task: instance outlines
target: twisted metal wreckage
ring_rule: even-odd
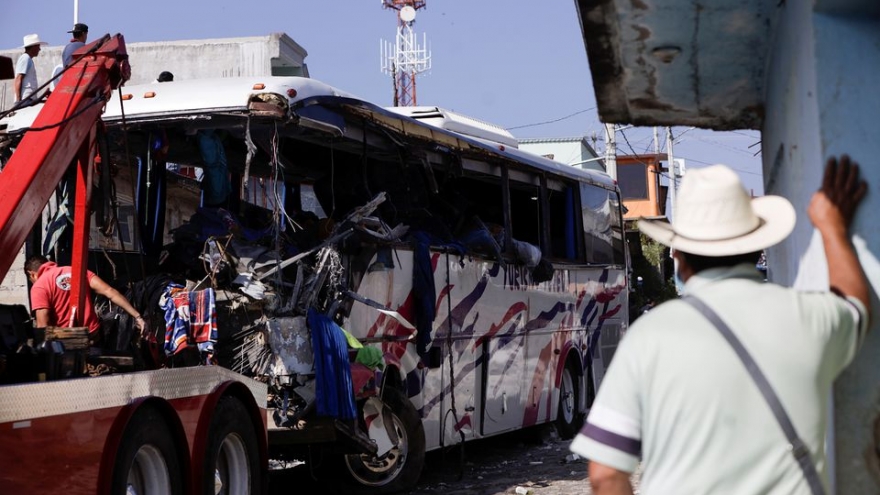
[[[97,211],[92,238],[111,244],[115,252],[92,253],[92,262],[108,272],[138,259],[144,278],[130,285],[129,299],[152,323],[146,335],[138,335],[126,315],[110,310],[104,316],[115,351],[131,350],[135,369],[217,364],[268,384],[270,452],[286,458],[286,446],[344,439],[347,467],[359,484],[400,490],[416,483],[426,450],[469,439],[553,420],[558,405],[570,430],[589,400],[594,360],[609,360],[624,325],[626,274],[619,200],[615,184],[604,175],[578,170],[520,151],[510,134],[480,138],[446,130],[393,110],[380,108],[311,79],[273,78],[270,84],[233,78],[128,88],[136,97],[109,100],[103,119],[106,125],[91,205]],[[209,168],[220,162],[233,179],[231,191],[263,190],[263,208],[247,204],[232,193],[227,208],[184,208],[186,192],[196,202],[199,188],[213,187]],[[25,125],[10,119],[0,133],[0,162],[13,149]],[[174,228],[165,227],[165,214],[173,208],[188,221]],[[129,189],[133,205],[127,223],[120,198]],[[180,172],[195,166],[205,171],[200,184]],[[212,100],[226,91],[238,92],[234,104]],[[204,148],[205,141],[220,147],[211,155]],[[429,107],[422,115],[432,117],[440,111]],[[15,118],[27,120],[27,108]]]

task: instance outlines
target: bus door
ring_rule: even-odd
[[[528,317],[528,292],[516,289],[516,273],[521,271],[513,264],[499,269],[497,276],[489,278],[481,309],[476,342],[480,353],[481,373],[478,377],[481,402],[481,435],[485,436],[515,429],[522,426],[524,407],[522,397],[525,357],[525,327]],[[493,265],[484,262],[483,272],[489,274]]]
[[[482,352],[474,346],[473,332],[475,327],[480,324],[479,278],[476,274],[475,261],[469,257],[440,253],[435,272],[438,300],[437,314],[434,344],[441,349],[440,378],[442,385],[440,420],[443,433],[442,445],[454,445],[474,438],[477,418],[476,413],[475,389],[478,361]]]

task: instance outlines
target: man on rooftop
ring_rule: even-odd
[[[62,54],[62,65],[65,67],[69,66],[74,60],[73,56],[74,52],[85,45],[88,34],[88,26],[83,23],[76,23],[71,31],[67,32],[72,34],[72,38],[68,44],[65,47]]]

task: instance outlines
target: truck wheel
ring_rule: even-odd
[[[562,439],[568,439],[572,438],[577,434],[581,427],[583,422],[583,414],[578,411],[578,405],[580,401],[580,386],[577,374],[574,373],[571,366],[567,364],[563,369],[561,379],[559,391],[559,400],[556,424],[557,430]]]
[[[260,493],[260,459],[258,442],[250,416],[244,405],[234,397],[227,396],[220,399],[216,407],[210,423],[205,456],[203,479],[203,494],[208,495],[243,495]]]
[[[155,408],[147,406],[140,409],[131,419],[123,434],[116,458],[117,462],[113,471],[111,493],[115,495],[159,495],[164,494],[183,495],[183,481],[177,449],[170,430],[162,415]]]
[[[424,464],[425,452],[425,440],[424,429],[417,411],[406,397],[398,390],[389,388],[384,391],[383,400],[391,409],[393,422],[398,438],[398,444],[385,455],[379,458],[367,455],[344,455],[344,463],[355,485],[373,494],[391,493],[408,490],[414,487],[419,478]]]

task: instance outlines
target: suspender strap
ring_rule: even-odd
[[[811,458],[809,450],[799,437],[791,421],[778,397],[757,364],[736,336],[719,316],[701,300],[692,296],[686,296],[681,299],[693,307],[715,326],[731,346],[739,357],[770,408],[789,442],[792,453],[803,473],[813,495],[821,495],[825,493],[822,483]]]

